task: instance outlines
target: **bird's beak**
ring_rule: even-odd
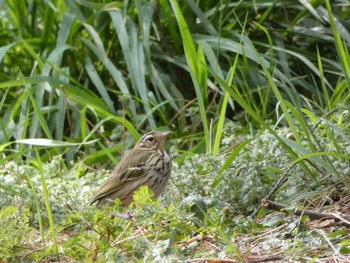
[[[162,132],[160,136],[160,138],[159,147],[158,145],[159,149],[164,150],[165,144],[165,142],[168,136],[171,132]]]
[[[165,140],[168,136],[168,135],[172,133],[171,131],[167,131],[169,132],[164,132],[163,131],[162,136]]]

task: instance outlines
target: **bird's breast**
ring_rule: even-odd
[[[170,175],[171,167],[171,159],[169,155],[165,152],[159,150],[152,154],[154,155],[149,157],[149,169],[147,173],[146,171],[147,176],[145,178],[146,182],[144,183],[149,186],[153,191],[156,197],[158,197],[163,191],[166,185]]]

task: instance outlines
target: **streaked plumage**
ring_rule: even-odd
[[[133,193],[142,186],[145,185],[149,186],[157,197],[162,193],[168,181],[171,170],[171,159],[165,151],[165,141],[169,133],[170,132],[160,132],[152,131],[142,136],[133,149],[124,156],[114,170],[111,175],[101,186],[97,191],[91,203],[92,204],[97,202],[97,208],[106,205],[113,205],[114,199],[119,198],[124,206],[128,206],[132,201]]]

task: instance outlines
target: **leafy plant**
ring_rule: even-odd
[[[310,226],[306,219],[282,218],[259,208],[261,199],[268,197],[292,206],[331,205],[342,200],[349,192],[348,174],[349,168],[349,51],[349,3],[340,0],[332,1],[226,1],[161,0],[153,1],[24,1],[0,1],[0,154],[0,194],[0,219],[2,224],[0,260],[9,261],[73,260],[128,261],[181,261],[198,257],[232,257],[245,261],[245,251],[253,252],[258,245],[250,247],[249,236],[259,237],[266,249],[279,249],[288,258],[309,261],[314,257],[302,258],[305,253],[319,246],[327,257],[329,243],[336,242],[320,231],[302,231]],[[134,215],[137,221],[115,218],[112,212],[129,212],[116,203],[115,207],[100,211],[88,206],[92,191],[103,181],[108,171],[144,132],[153,129],[173,130],[169,149],[174,161],[172,178],[165,195],[157,202],[145,188],[136,195]],[[340,253],[347,253],[346,237],[342,236]]]

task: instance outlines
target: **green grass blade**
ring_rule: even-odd
[[[42,107],[39,106],[37,101],[38,97],[36,95],[35,97],[29,92],[28,94],[34,111],[33,114],[35,117],[32,118],[39,121],[41,128],[45,134],[46,137],[50,139],[53,139],[53,137],[47,123],[47,119],[44,116],[42,111]],[[38,128],[35,121],[33,120],[33,124],[31,128],[31,133],[32,137],[37,137],[32,135],[37,134],[38,134],[39,129]],[[40,134],[39,137],[41,137]]]
[[[213,155],[215,156],[219,153],[220,147],[221,138],[222,134],[222,131],[224,124],[226,113],[226,112],[228,101],[230,97],[228,92],[225,92],[223,100],[221,104],[221,107],[219,115],[219,119],[217,123],[216,131],[213,148]]]
[[[50,194],[48,190],[46,180],[44,174],[43,168],[43,164],[41,161],[41,157],[37,148],[35,149],[36,153],[36,164],[39,171],[41,175],[41,181],[43,192],[46,211],[49,222],[50,232],[50,238],[53,243],[53,250],[57,257],[58,259],[58,246],[56,236],[56,228],[55,223],[53,217],[51,205],[50,200]]]
[[[176,0],[170,0],[176,18],[178,22],[179,29],[182,37],[186,59],[188,63],[190,73],[195,90],[200,112],[202,124],[203,124],[204,135],[206,146],[206,152],[210,152],[210,138],[208,121],[206,116],[205,101],[204,95],[207,89],[207,80],[203,77],[207,75],[207,68],[202,65],[203,61],[202,50],[200,47],[197,54],[195,46],[187,24],[184,18],[180,8]]]
[[[33,183],[28,173],[25,173],[27,179],[30,185],[34,198],[37,215],[39,225],[39,229],[42,241],[43,239],[44,241],[44,228],[42,216],[41,211],[41,207],[39,198]]]
[[[135,24],[131,21],[126,20],[122,17],[122,13],[118,11],[109,11],[114,26],[123,52],[124,57],[130,76],[131,81],[133,85],[134,91],[139,95],[143,102],[144,106],[145,112],[147,112],[147,108],[150,105],[148,95],[148,90],[146,86],[145,75],[147,70],[145,67],[145,56],[142,43],[139,40],[139,38]],[[152,114],[148,116],[148,121],[152,129],[156,127],[155,121]],[[149,11],[148,16],[152,14]],[[146,20],[148,19],[142,18]]]
[[[8,50],[12,48],[15,44],[16,46],[16,43],[13,43],[9,44],[5,46],[0,47],[0,65],[2,61]]]
[[[102,98],[111,111],[111,112],[115,112],[113,102],[111,99],[105,86],[97,73],[97,72],[90,58],[87,58],[86,61],[85,68],[90,78],[99,92]]]
[[[71,146],[78,146],[92,144],[98,141],[100,139],[96,139],[88,141],[84,140],[86,141],[78,143],[73,143],[64,141],[60,141],[49,139],[42,139],[34,138],[32,139],[28,139],[16,140],[15,143],[18,143],[31,145],[40,146],[59,147],[66,146],[64,147]]]
[[[348,50],[348,49],[343,42],[340,36],[338,28],[341,25],[338,25],[339,21],[336,21],[333,14],[330,2],[329,0],[326,0],[326,5],[329,17],[329,23],[330,23],[338,55],[338,57],[340,60],[345,77],[346,81],[347,81],[348,89],[350,89],[350,64],[349,66],[350,56]]]

